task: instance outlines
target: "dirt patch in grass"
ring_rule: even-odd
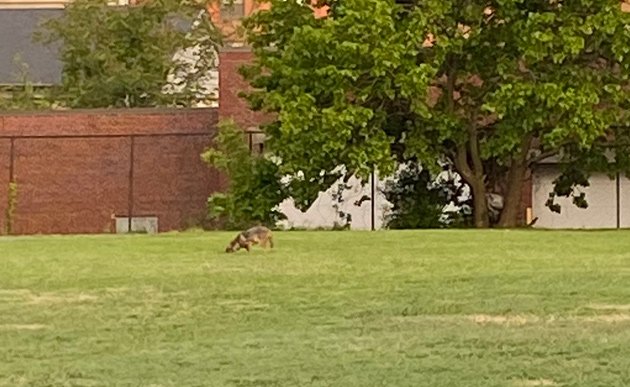
[[[132,288],[128,287],[108,287],[104,289],[106,291],[104,292],[115,294],[126,293],[132,291]]]
[[[630,311],[630,304],[590,304],[585,307],[588,309],[600,311]]]
[[[132,299],[138,302],[146,305],[153,304],[161,304],[175,300],[180,300],[187,301],[190,297],[190,292],[187,290],[183,290],[174,292],[164,291],[157,287],[153,286],[144,286],[140,287],[112,287],[106,288],[98,295],[107,300],[127,300]]]
[[[540,323],[545,321],[543,318],[532,315],[497,315],[483,314],[465,315],[457,314],[451,315],[447,314],[441,315],[433,315],[398,316],[393,318],[394,321],[398,323],[407,323],[414,322],[418,323],[422,322],[441,323],[452,323],[459,324],[471,322],[480,325],[493,325],[516,326],[522,326],[528,324]]]
[[[22,302],[31,305],[40,305],[64,303],[76,303],[97,301],[98,297],[84,293],[66,293],[50,292],[36,293],[28,289],[0,289],[0,300],[16,302]]]
[[[565,322],[580,323],[604,323],[608,324],[630,322],[630,313],[614,313],[612,314],[607,314],[583,316],[555,316],[551,315],[545,316],[528,315],[524,314],[504,315],[481,314],[465,315],[419,315],[402,317],[401,315],[392,319],[397,323],[404,322],[408,323],[413,322],[433,322],[454,323],[471,322],[482,326],[491,325],[496,325],[510,327],[518,327],[533,324],[552,324]]]
[[[13,299],[25,297],[31,294],[30,290],[26,289],[0,289],[0,299],[6,300],[11,299]]]
[[[102,298],[125,298],[134,296],[147,302],[161,302],[166,297],[185,297],[190,293],[187,291],[182,291],[166,293],[155,287],[149,286],[136,288],[130,287],[109,287],[98,291],[98,294],[82,292],[78,293],[74,293],[70,291],[62,292],[35,292],[29,289],[0,289],[0,301],[23,303],[27,305],[43,305],[84,303],[95,302]]]
[[[528,324],[534,324],[538,323],[551,324],[558,322],[566,322],[603,323],[618,323],[630,321],[630,314],[622,313],[616,313],[614,314],[606,314],[590,316],[572,316],[564,317],[550,316],[540,317],[532,315],[486,315],[484,314],[468,316],[470,320],[478,324],[492,324],[512,326],[520,326]]]
[[[470,320],[478,324],[492,324],[505,325],[520,326],[533,323],[537,323],[541,321],[539,317],[531,315],[496,315],[478,314],[476,315],[467,316]]]
[[[614,314],[609,314],[605,315],[591,316],[583,317],[582,320],[586,322],[597,323],[597,322],[610,323],[615,323],[626,322],[630,321],[630,314],[618,313]]]
[[[525,387],[544,386],[559,386],[559,384],[554,381],[550,379],[535,379],[531,380],[527,379],[529,380],[517,380],[512,383],[513,386]]]
[[[26,386],[31,385],[29,379],[23,376],[12,376],[14,375],[4,378],[0,378],[0,387],[15,387]]]
[[[48,325],[38,324],[0,324],[0,331],[7,331],[16,330],[20,331],[21,330],[30,331],[46,329]]]
[[[51,304],[66,303],[75,303],[90,302],[95,301],[98,299],[96,296],[85,294],[73,294],[53,293],[47,292],[49,293],[34,294],[30,294],[27,298],[26,303],[33,305]]]
[[[256,302],[256,301],[245,299],[235,299],[233,300],[226,300],[218,301],[217,304],[224,307],[237,311],[246,310],[263,310],[269,308],[269,304]]]
[[[210,263],[203,263],[202,268],[206,274],[214,274],[237,273],[242,273],[251,272],[251,268],[245,267],[246,266],[240,267],[227,267],[214,265]]]

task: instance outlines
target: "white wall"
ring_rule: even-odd
[[[289,218],[281,223],[282,227],[311,228],[330,228],[337,222],[343,224],[333,206],[335,202],[332,197],[333,189],[341,182],[337,182],[328,190],[320,194],[318,198],[305,213],[295,207],[291,198],[280,204],[280,210]],[[365,195],[371,198],[371,187],[370,182],[362,186],[360,180],[354,177],[348,181],[349,189],[344,191],[343,196],[344,201],[339,209],[352,215],[351,230],[371,230],[371,200],[365,200],[361,206],[355,206],[355,202]],[[383,217],[390,205],[381,192],[384,184],[376,178],[375,228],[380,230],[383,226]]]
[[[553,186],[553,182],[560,172],[557,166],[539,166],[533,173],[533,217],[539,217],[535,227],[540,228],[565,228],[582,229],[617,228],[616,201],[616,181],[610,179],[606,174],[596,174],[591,177],[589,187],[582,189],[586,194],[588,209],[580,209],[575,206],[570,198],[556,198],[556,202],[562,206],[560,214],[551,212],[545,205]],[[630,181],[624,178],[622,182],[622,207],[624,200],[627,207],[625,221],[626,227],[630,227]]]
[[[547,165],[536,168],[533,175],[533,217],[539,217],[534,227],[557,229],[584,229],[617,228],[616,180],[604,174],[594,174],[590,180],[591,186],[582,189],[586,194],[586,199],[589,205],[587,209],[577,208],[570,198],[556,198],[556,202],[562,206],[560,214],[551,212],[545,205],[553,186],[553,182],[561,172],[557,166]],[[285,227],[314,228],[323,227],[328,228],[341,221],[333,208],[334,202],[332,198],[333,188],[321,193],[313,205],[305,212],[298,210],[290,199],[281,204],[280,209],[289,218],[281,224]],[[371,202],[367,199],[359,208],[353,204],[364,195],[371,196],[370,182],[362,186],[358,179],[352,177],[348,183],[352,188],[345,191],[343,195],[344,200],[341,209],[352,214],[351,228],[357,230],[369,230],[371,226]],[[622,177],[620,183],[620,223],[622,228],[630,228],[630,179]],[[386,180],[376,178],[375,229],[383,229],[383,219],[391,207],[381,192]],[[337,187],[337,182],[332,187]]]
[[[320,193],[319,197],[307,211],[303,212],[296,208],[292,199],[288,199],[280,205],[280,210],[289,218],[279,225],[288,228],[292,227],[301,228],[332,228],[336,222],[344,224],[334,208],[333,191],[342,180],[336,182],[326,192]],[[364,186],[359,179],[353,177],[348,182],[350,189],[344,191],[343,197],[344,201],[341,207],[341,211],[352,214],[351,230],[371,230],[371,200],[365,200],[360,207],[353,204],[364,196],[371,197],[371,187],[370,180]],[[380,177],[375,177],[375,229],[381,229],[385,227],[384,220],[392,208],[392,204],[386,200],[385,196],[382,192],[387,182],[395,177]],[[453,176],[447,172],[442,172],[436,178],[436,182],[454,179],[461,184],[461,179],[457,174]],[[460,209],[451,203],[443,208],[445,213]],[[462,193],[461,201],[471,194],[466,187]],[[406,166],[399,165],[399,171]]]

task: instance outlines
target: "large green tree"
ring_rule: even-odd
[[[305,206],[334,179],[353,173],[365,178],[372,169],[389,175],[399,160],[416,159],[431,168],[439,159],[449,161],[472,189],[476,227],[488,227],[487,193],[500,193],[505,200],[498,225],[509,227],[517,225],[522,189],[531,165],[545,157],[556,156],[565,161],[581,160],[582,164],[569,163],[556,194],[570,196],[576,184],[584,184],[591,168],[624,168],[622,156],[612,164],[603,155],[613,141],[625,138],[623,109],[627,107],[630,42],[629,16],[621,12],[619,0],[405,0],[330,0],[318,2],[329,7],[328,17],[314,18],[308,2],[271,0],[271,9],[254,14],[244,22],[256,59],[242,71],[255,90],[247,95],[254,109],[270,112],[277,118],[263,128],[269,136],[269,147],[282,161],[282,171],[293,176],[292,193]],[[574,202],[583,206],[583,197],[577,197]]]
[[[190,105],[208,98],[207,84],[209,71],[216,67],[216,49],[220,43],[220,33],[211,22],[206,12],[206,3],[197,1],[161,0],[142,1],[135,5],[118,7],[109,5],[108,0],[75,0],[68,4],[62,17],[50,20],[45,23],[38,37],[42,41],[59,47],[60,57],[63,64],[62,84],[57,88],[54,98],[63,105],[73,108],[126,107],[147,107],[171,105]]]

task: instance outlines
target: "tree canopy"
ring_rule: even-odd
[[[58,45],[63,66],[62,83],[53,97],[67,107],[95,108],[100,107],[146,107],[172,105],[190,105],[207,98],[208,90],[204,90],[209,70],[216,67],[216,49],[220,42],[220,34],[205,13],[206,3],[191,1],[161,0],[142,2],[136,5],[118,7],[109,5],[107,0],[77,0],[69,3],[63,16],[46,22],[38,37],[42,42]]]
[[[282,161],[282,171],[292,176],[292,195],[305,206],[336,179],[353,173],[365,178],[373,168],[386,175],[392,173],[398,161],[418,160],[427,168],[437,167],[437,160],[450,162],[473,191],[475,226],[488,227],[487,194],[497,193],[506,198],[498,225],[516,226],[523,185],[532,164],[552,155],[566,162],[566,173],[558,180],[555,195],[571,196],[575,184],[587,184],[588,173],[593,170],[627,169],[624,154],[628,136],[624,111],[628,106],[630,51],[629,15],[621,11],[619,0],[492,0],[430,0],[426,1],[362,0],[320,0],[317,5],[330,7],[327,17],[316,18],[307,2],[272,0],[270,9],[255,13],[245,21],[246,35],[255,55],[255,62],[242,71],[254,90],[246,95],[254,109],[273,113],[275,119],[263,128],[269,136],[269,147]],[[584,206],[584,197],[576,194],[575,203]],[[617,157],[608,157],[607,152],[616,149]],[[549,207],[558,211],[551,197]]]

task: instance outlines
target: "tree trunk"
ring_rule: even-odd
[[[513,228],[518,226],[519,214],[525,177],[528,167],[527,157],[531,144],[532,136],[526,136],[521,144],[521,148],[519,153],[513,157],[511,165],[508,173],[507,190],[504,195],[504,206],[497,226],[505,228]]]
[[[486,190],[484,178],[482,173],[477,173],[473,171],[468,163],[468,150],[464,144],[458,144],[457,151],[454,160],[455,168],[463,179],[471,189],[473,198],[473,208],[474,226],[477,228],[486,228],[490,225],[487,203]]]
[[[486,193],[486,189],[483,180],[480,181],[475,181],[469,182],[471,189],[473,197],[473,206],[474,226],[477,228],[489,228],[489,217],[487,203]]]
[[[455,152],[454,163],[457,171],[468,184],[471,188],[473,199],[473,207],[474,224],[476,228],[485,228],[489,227],[489,218],[487,204],[485,181],[482,161],[480,156],[477,128],[474,118],[468,128],[468,140],[457,144],[457,148]],[[454,96],[457,71],[457,65],[454,58],[451,54],[447,59],[447,81],[445,87],[448,111],[453,115],[455,112],[455,100]]]
[[[518,226],[519,216],[519,212],[521,208],[522,196],[526,170],[525,166],[521,162],[512,166],[509,171],[507,191],[504,196],[504,207],[501,214],[498,225],[499,227],[508,228],[513,228]]]
[[[475,227],[478,228],[488,228],[490,224],[487,196],[486,182],[484,176],[484,169],[480,154],[478,140],[478,135],[476,127],[474,125],[469,128],[469,154],[472,165],[472,177],[469,182],[473,195],[474,210],[473,211]]]

